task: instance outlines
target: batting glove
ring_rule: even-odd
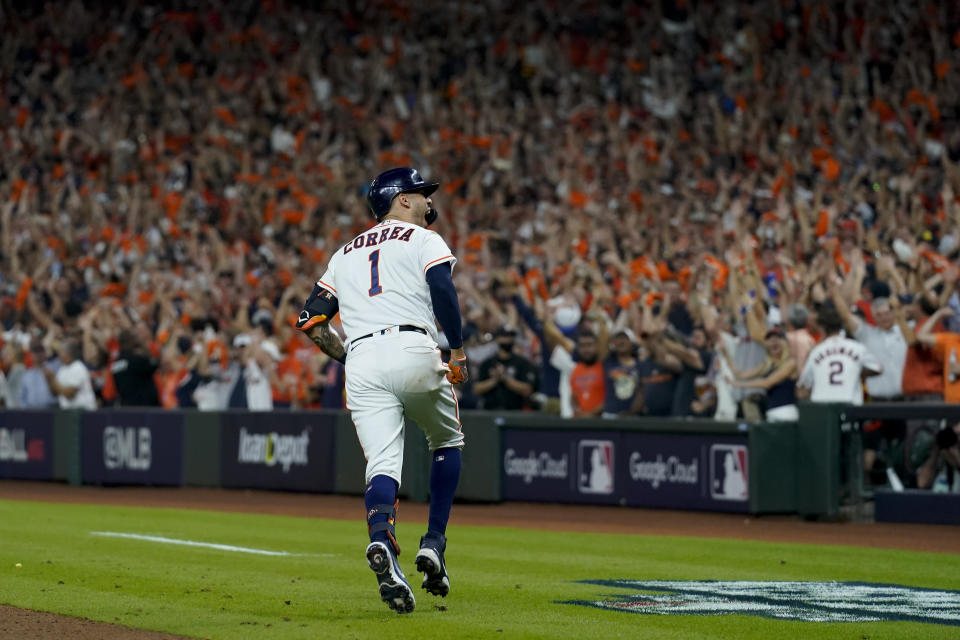
[[[447,367],[446,377],[449,382],[453,384],[459,384],[467,381],[469,377],[466,362],[466,358],[458,359],[450,358]]]

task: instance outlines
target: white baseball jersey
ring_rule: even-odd
[[[435,232],[417,225],[394,220],[386,220],[359,235],[341,248],[331,257],[326,271],[317,284],[333,293],[338,298],[341,321],[347,342],[364,335],[396,325],[407,324],[424,328],[435,342],[438,338],[430,293],[425,277],[426,272],[430,267],[449,261],[452,269],[456,259],[443,239]]]
[[[813,348],[808,357],[797,385],[812,389],[810,400],[814,402],[838,402],[859,405],[863,404],[863,392],[861,378],[863,370],[882,372],[882,367],[863,344],[836,334],[828,338]]]
[[[341,322],[348,343],[346,365],[346,401],[367,463],[366,483],[377,475],[388,475],[400,484],[404,446],[405,416],[413,419],[426,435],[429,450],[464,446],[456,395],[446,377],[438,343],[431,296],[424,273],[431,267],[449,261],[453,267],[456,261],[445,241],[436,233],[422,226],[394,220],[386,220],[353,239],[331,257],[326,271],[317,284],[333,293],[338,299]],[[417,332],[381,331],[397,325],[413,325],[426,330],[427,336]]]

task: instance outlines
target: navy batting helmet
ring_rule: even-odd
[[[428,183],[423,180],[418,171],[408,167],[398,167],[386,171],[377,176],[371,183],[367,194],[367,198],[372,214],[379,223],[389,211],[393,198],[400,193],[416,192],[428,197],[439,187],[439,183]],[[431,208],[425,217],[428,225],[436,219],[436,211]]]

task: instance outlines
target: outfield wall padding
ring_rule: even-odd
[[[67,482],[73,485],[82,485],[82,478],[80,462],[80,418],[81,412],[77,410],[58,410],[46,412],[52,414],[54,419],[53,468],[53,479]]]
[[[806,405],[801,411],[805,424],[751,424],[694,419],[645,418],[563,420],[556,416],[524,412],[462,412],[465,441],[462,478],[456,496],[471,501],[529,500],[765,513],[835,514],[838,501],[836,465],[839,420],[837,407]],[[109,409],[95,412],[59,411],[31,413],[39,424],[52,419],[51,478],[75,483],[215,486],[363,494],[365,462],[349,413],[342,411],[213,412]],[[416,501],[428,501],[431,460],[422,431],[413,423],[407,423],[401,497]],[[21,419],[13,412],[6,412],[7,425]],[[14,477],[7,467],[0,467],[0,475]]]
[[[355,431],[349,412],[339,412],[335,420],[335,438],[334,491],[339,494],[350,495],[362,495],[365,489],[364,478],[366,462]]]
[[[843,406],[832,404],[818,404],[806,402],[799,404],[799,423],[796,440],[796,510],[801,516],[831,519],[838,515],[840,506],[841,474],[840,453],[840,411]]]
[[[85,412],[80,415],[80,459],[82,480],[85,484],[118,485],[178,486],[183,485],[184,453],[184,413],[177,411],[118,409]]]
[[[797,477],[798,473],[796,439],[799,426],[795,423],[756,423],[750,425],[747,433],[750,458],[749,488],[751,513],[792,513],[797,511]]]
[[[503,416],[502,447],[502,497],[506,500],[592,504],[620,504],[628,506],[742,512],[754,511],[750,493],[751,460],[747,426],[688,421],[679,424],[655,419],[635,421],[532,419],[526,416]],[[788,510],[790,505],[776,505],[779,510]],[[665,426],[679,427],[668,431]]]
[[[220,449],[220,413],[204,412],[192,409],[184,411],[184,436],[183,445],[184,467],[184,484],[188,486],[209,487],[219,487],[221,470]]]
[[[477,412],[462,412],[461,419],[465,445],[462,454],[462,466],[461,477],[456,496],[461,499],[483,502],[497,502],[501,500],[500,454],[501,448],[501,439],[500,418],[494,414]]]
[[[47,412],[24,410],[0,411],[0,477],[5,477],[34,480],[51,480],[54,475],[54,414]]]
[[[899,492],[883,489],[875,492],[875,518],[877,522],[918,523],[960,525],[960,495],[948,493],[937,493],[926,490],[906,490]]]
[[[220,440],[219,447],[220,485],[227,488],[274,489],[331,493],[335,490],[335,460],[336,416],[328,412],[264,412],[228,411],[220,414]]]
[[[472,501],[497,502],[501,500],[498,460],[500,447],[500,433],[495,414],[479,412],[463,412],[461,416],[465,441],[461,479],[456,494],[458,498]],[[337,417],[336,432],[335,493],[349,495],[362,495],[365,489],[364,483],[366,462],[359,444],[354,426],[347,412],[341,412]],[[403,478],[400,494],[407,499],[425,501],[429,499],[429,476],[432,460],[427,449],[425,438],[415,422],[408,422],[405,436]]]

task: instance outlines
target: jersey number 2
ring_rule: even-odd
[[[379,249],[370,253],[368,258],[371,264],[371,285],[368,293],[370,297],[376,296],[382,292],[382,288],[379,281],[379,260],[380,250]]]
[[[843,381],[840,377],[844,370],[843,361],[829,361],[830,368],[829,383],[830,385],[839,386],[843,384]]]

